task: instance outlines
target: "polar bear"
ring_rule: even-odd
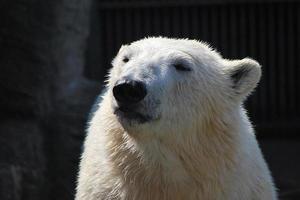
[[[249,58],[238,60],[231,60],[225,59],[207,45],[199,41],[184,39],[172,39],[160,37],[143,39],[121,47],[118,54],[112,63],[113,66],[109,73],[106,90],[90,122],[82,156],[78,181],[76,200],[259,200],[269,200],[277,199],[272,177],[256,140],[254,132],[242,104],[246,98],[256,86],[261,76],[261,68],[257,62]]]

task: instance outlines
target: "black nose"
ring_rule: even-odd
[[[120,80],[122,81],[117,81],[117,82],[113,89],[113,94],[118,103],[120,103],[124,105],[128,105],[137,103],[144,99],[145,95],[146,97],[147,91],[145,85],[141,82],[140,81],[128,80]]]

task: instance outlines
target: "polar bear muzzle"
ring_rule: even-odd
[[[129,79],[120,79],[122,80],[118,80],[113,88],[113,95],[117,103],[117,105],[115,108],[115,114],[122,118],[124,118],[128,120],[132,120],[136,121],[140,123],[144,123],[151,120],[151,117],[148,116],[139,112],[139,108],[141,107],[142,102],[145,98],[147,94],[147,90],[145,85],[143,82]]]
[[[113,94],[115,98],[118,103],[124,106],[127,106],[132,105],[138,103],[144,99],[147,94],[147,92],[145,84],[143,82],[139,81],[125,79],[123,80],[118,80],[113,89]]]

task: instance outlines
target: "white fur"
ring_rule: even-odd
[[[121,48],[113,63],[113,67],[110,72],[107,86],[108,90],[104,95],[99,107],[90,123],[80,166],[76,200],[119,200],[182,199],[189,200],[196,199],[219,200],[270,200],[277,199],[273,182],[256,140],[252,126],[248,119],[242,105],[243,101],[255,87],[260,78],[261,71],[258,63],[248,58],[241,60],[232,61],[224,59],[217,53],[201,42],[183,39],[147,38]],[[144,123],[139,123],[114,114],[114,110],[118,105],[112,94],[112,89],[116,82],[125,77],[144,82],[147,88],[148,93],[138,109],[140,113],[150,116],[151,121]],[[174,66],[178,61],[192,71],[177,71]],[[241,74],[236,81],[232,81],[233,74],[243,67],[245,73]],[[130,58],[126,64],[122,61],[124,57]]]

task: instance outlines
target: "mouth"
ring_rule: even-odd
[[[122,120],[130,121],[134,121],[140,124],[142,124],[150,121],[153,119],[150,116],[142,114],[138,112],[132,108],[121,106],[123,107],[119,107],[115,108],[114,113],[116,115]]]

